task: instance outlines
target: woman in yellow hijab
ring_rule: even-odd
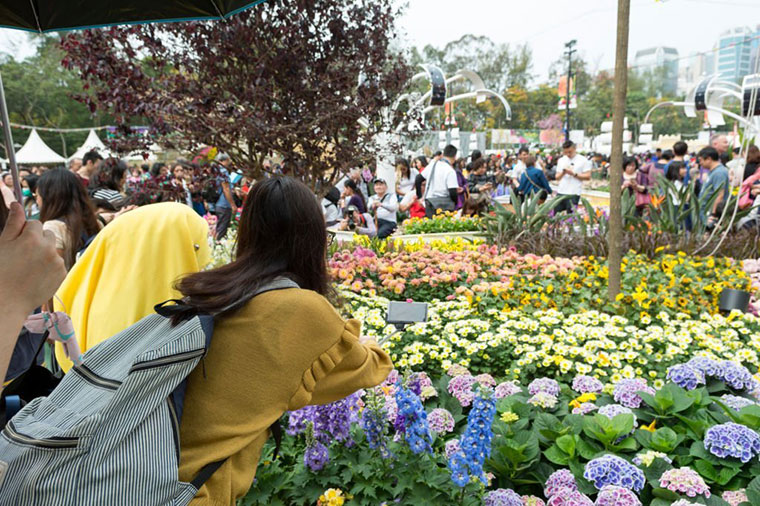
[[[152,313],[156,304],[181,295],[173,289],[174,282],[183,275],[205,269],[211,260],[206,221],[187,205],[167,202],[145,206],[121,216],[102,230],[71,269],[57,293],[56,310],[66,311],[70,315],[82,353]],[[56,356],[63,370],[67,372],[72,365],[60,344],[56,344]]]

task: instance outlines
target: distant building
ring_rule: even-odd
[[[711,53],[692,53],[686,58],[682,59],[679,66],[678,89],[678,95],[685,95],[692,89],[706,76],[714,73],[714,55]]]
[[[722,33],[719,38],[716,45],[716,67],[715,71],[719,74],[721,79],[738,82],[745,76],[751,73],[751,67],[753,52],[753,46],[757,39],[752,38],[758,33],[747,27],[738,27]]]
[[[665,94],[674,95],[678,92],[679,64],[679,60],[678,51],[674,48],[660,46],[641,50],[636,53],[634,60],[634,65],[639,73],[643,73],[650,72],[661,77],[663,81],[662,85],[662,89]]]

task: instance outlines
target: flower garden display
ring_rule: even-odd
[[[437,233],[452,232],[472,232],[481,231],[483,227],[481,219],[476,217],[459,217],[454,213],[439,213],[430,218],[412,218],[405,220],[401,226],[402,233],[411,235],[414,234]]]

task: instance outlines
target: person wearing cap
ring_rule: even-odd
[[[339,230],[346,231],[352,231],[360,235],[366,235],[370,237],[375,237],[377,232],[376,226],[372,216],[368,213],[361,213],[357,207],[353,205],[349,205],[346,210],[346,217],[340,223]]]
[[[377,229],[377,238],[382,239],[386,238],[392,234],[397,227],[398,198],[392,193],[388,193],[388,189],[386,181],[381,178],[374,179],[374,188],[375,194],[369,200],[369,208],[375,214]]]
[[[217,167],[219,173],[222,192],[217,201],[215,207],[215,215],[217,216],[216,233],[216,239],[219,240],[225,237],[232,218],[237,212],[237,207],[231,192],[229,168],[231,164],[231,158],[226,153],[221,153],[216,157]]]

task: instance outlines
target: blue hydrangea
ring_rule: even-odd
[[[753,377],[747,368],[738,363],[726,360],[720,363],[721,368],[720,379],[726,383],[730,387],[736,390],[742,390],[747,389],[753,386]]]
[[[453,455],[449,461],[449,465],[452,475],[452,481],[462,488],[468,483],[471,476],[486,484],[487,480],[483,468],[484,461],[491,454],[491,443],[493,436],[492,426],[496,411],[495,400],[492,396],[484,397],[480,395],[474,399],[472,408],[468,416],[468,423],[460,442],[460,450]]]
[[[584,477],[593,483],[596,488],[600,490],[607,485],[612,485],[626,488],[634,491],[639,492],[643,489],[645,482],[645,477],[643,472],[638,468],[632,464],[621,458],[613,455],[606,455],[589,461],[585,466]]]
[[[629,414],[633,415],[634,427],[636,426],[637,420],[636,416],[631,409],[626,407],[619,404],[609,404],[599,408],[598,413],[607,417],[611,420],[616,416],[622,414]]]
[[[694,390],[700,385],[705,384],[705,375],[703,371],[688,364],[680,364],[669,367],[667,374],[667,379],[679,386],[687,390]]]
[[[399,383],[396,388],[395,397],[399,416],[403,417],[404,423],[404,431],[405,439],[412,452],[416,454],[425,452],[432,453],[431,445],[432,441],[427,420],[427,415],[423,407],[419,396],[409,389],[404,387]]]
[[[722,369],[719,362],[710,358],[709,357],[700,357],[694,357],[685,364],[702,372],[707,377],[719,377],[721,373]]]
[[[760,434],[743,425],[730,422],[711,427],[706,431],[704,439],[704,445],[707,450],[714,455],[720,458],[734,457],[746,463],[753,459],[756,455],[760,454]]]
[[[486,494],[484,498],[484,506],[523,506],[523,501],[521,496],[511,489],[496,489],[498,490],[491,491]]]
[[[727,394],[723,394],[720,399],[723,403],[734,410],[738,412],[744,407],[756,404],[756,402],[750,399],[743,397]]]

